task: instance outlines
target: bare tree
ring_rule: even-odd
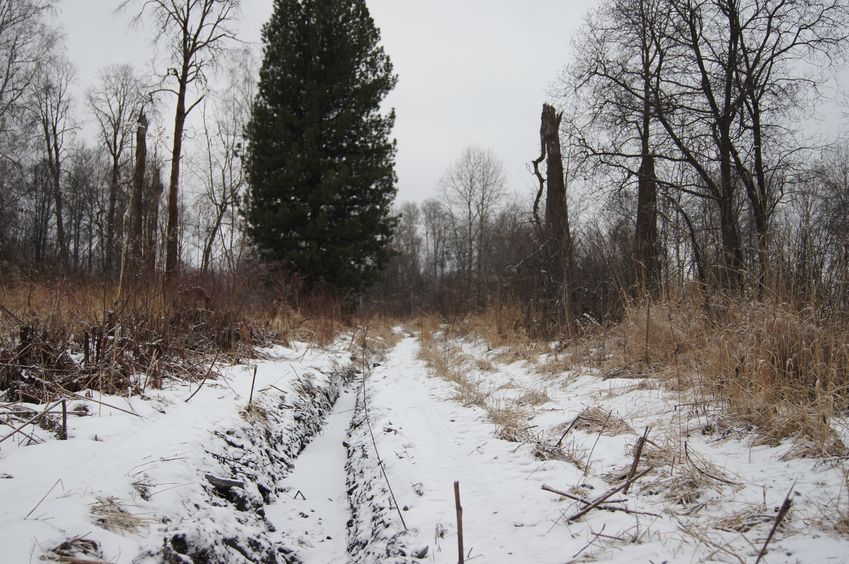
[[[37,75],[39,61],[45,60],[54,47],[56,35],[46,22],[45,17],[54,4],[56,0],[0,0],[0,140],[3,144],[0,148],[0,156],[10,158],[8,138],[26,95]]]
[[[70,267],[68,246],[66,238],[63,210],[62,178],[63,166],[67,153],[65,143],[66,137],[73,129],[70,120],[70,107],[71,101],[69,89],[75,74],[74,68],[68,60],[60,57],[40,63],[35,79],[30,84],[29,94],[30,98],[30,111],[40,131],[42,148],[51,179],[51,191],[54,202],[57,240],[59,251],[61,268],[66,271]]]
[[[226,84],[220,93],[209,97],[203,106],[204,150],[204,161],[199,167],[198,175],[206,189],[200,200],[210,211],[207,224],[203,234],[201,269],[204,273],[208,272],[216,244],[220,245],[231,267],[235,267],[232,253],[237,219],[237,208],[246,181],[242,167],[243,133],[245,125],[250,118],[250,110],[255,94],[256,64],[248,50],[243,50],[229,64]],[[207,112],[213,113],[211,123]],[[225,229],[225,222],[230,225]]]
[[[450,211],[455,243],[455,253],[457,257],[457,267],[462,271],[470,290],[473,282],[476,278],[480,291],[481,275],[485,268],[484,262],[487,231],[486,227],[493,217],[498,204],[505,192],[505,177],[502,165],[493,152],[472,146],[465,149],[460,158],[446,170],[440,182],[441,197]]]
[[[797,107],[805,93],[817,86],[797,63],[818,55],[831,56],[846,41],[847,2],[843,0],[720,0],[709,2],[694,0],[668,0],[667,4],[675,25],[669,27],[671,41],[662,53],[666,67],[652,86],[653,105],[657,119],[679,152],[679,157],[693,169],[705,190],[700,195],[716,202],[718,208],[722,248],[722,279],[728,287],[739,287],[745,266],[739,230],[737,190],[739,186],[745,187],[758,235],[758,254],[762,279],[768,265],[769,217],[777,202],[777,174],[781,174],[784,157],[800,150],[799,146],[782,149],[778,137],[769,134],[784,129],[781,124],[789,108]]]
[[[174,131],[169,182],[166,239],[165,284],[169,284],[174,280],[178,267],[179,200],[180,164],[184,131],[187,116],[204,98],[203,92],[193,101],[188,100],[189,87],[198,84],[203,88],[206,82],[206,70],[212,64],[235,35],[230,26],[237,15],[240,0],[123,0],[118,9],[124,9],[131,5],[140,5],[136,17],[139,21],[146,12],[152,18],[156,31],[157,40],[167,44],[175,67],[169,69],[167,78],[177,84],[173,87],[167,87],[168,91],[176,95],[177,99],[174,122]]]
[[[660,259],[658,217],[658,192],[662,185],[658,178],[657,154],[670,155],[669,148],[665,146],[654,117],[652,88],[663,69],[663,42],[668,41],[670,22],[664,0],[611,0],[604,3],[594,17],[589,18],[576,45],[576,57],[565,76],[565,88],[576,91],[581,115],[576,127],[578,144],[590,159],[595,169],[603,168],[618,186],[636,183],[636,204],[634,242],[637,284],[639,288],[656,289],[660,272]]]
[[[105,241],[104,270],[109,274],[113,274],[115,245],[116,215],[116,208],[121,178],[121,170],[125,163],[125,154],[132,141],[133,122],[143,105],[143,86],[131,65],[110,65],[100,71],[100,85],[90,90],[87,95],[88,106],[97,122],[101,140],[110,158],[110,178]]]

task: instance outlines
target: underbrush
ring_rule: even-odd
[[[305,301],[301,307],[294,307],[286,288],[261,283],[259,275],[234,281],[218,276],[201,277],[186,275],[165,292],[161,284],[140,282],[122,291],[112,282],[83,282],[65,279],[41,280],[7,280],[0,288],[0,400],[40,403],[88,389],[113,394],[144,394],[147,389],[160,387],[164,378],[201,379],[209,376],[213,361],[238,361],[244,356],[254,355],[257,347],[297,340],[321,346],[330,343],[345,326],[340,302],[324,297]]]
[[[721,403],[728,425],[754,429],[763,443],[775,444],[788,437],[802,438],[807,446],[796,454],[817,456],[846,455],[846,449],[831,426],[833,415],[846,415],[849,404],[849,323],[840,316],[824,314],[813,309],[777,300],[748,301],[740,298],[712,297],[709,304],[696,295],[661,302],[630,304],[621,323],[610,328],[603,337],[607,354],[602,357],[584,358],[614,376],[628,376],[631,372],[660,378],[669,389],[691,392],[698,401]]]

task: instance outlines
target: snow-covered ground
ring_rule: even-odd
[[[90,401],[71,401],[70,410],[86,404],[89,416],[71,416],[69,441],[60,441],[44,429],[29,427],[0,446],[0,561],[13,563],[73,557],[100,562],[456,562],[458,558],[454,481],[460,482],[465,559],[475,562],[755,562],[788,492],[793,503],[767,547],[763,562],[849,562],[846,458],[820,459],[794,456],[794,443],[755,444],[751,433],[723,426],[720,411],[643,378],[604,378],[590,371],[553,371],[536,362],[508,362],[507,356],[472,339],[439,342],[427,352],[454,370],[454,380],[420,358],[421,341],[408,332],[381,358],[362,359],[345,348],[353,338],[324,350],[303,346],[275,350],[268,360],[259,361],[252,409],[246,409],[253,371],[252,365],[221,368],[222,377],[209,382],[188,402],[197,385],[175,384],[146,398],[94,397],[138,416]],[[635,445],[648,427],[647,439],[628,493],[621,491],[633,461]],[[12,431],[12,421],[0,415],[0,439]],[[586,506],[617,487],[621,489],[590,510]]]

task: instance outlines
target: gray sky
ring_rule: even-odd
[[[398,141],[399,202],[422,199],[435,195],[436,186],[444,170],[458,158],[464,147],[474,144],[493,151],[504,162],[510,190],[528,192],[533,183],[525,166],[538,152],[539,114],[548,89],[569,57],[570,39],[593,0],[367,0],[371,13],[382,33],[383,44],[394,63],[400,82],[387,101],[397,112],[395,135]],[[130,27],[130,14],[113,14],[119,0],[60,0],[60,18],[66,33],[69,56],[78,68],[78,86],[80,91],[97,80],[98,70],[108,64],[130,62],[140,69],[150,70],[154,52],[150,43],[151,29]],[[242,40],[260,45],[260,28],[271,13],[272,0],[244,0],[239,30]],[[167,126],[174,102],[170,101],[162,114]]]

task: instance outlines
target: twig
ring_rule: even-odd
[[[777,529],[791,508],[792,502],[791,496],[795,487],[795,480],[787,494],[777,515],[771,529],[754,564],[758,564],[765,555],[767,550],[767,546],[772,539]]]
[[[582,417],[581,415],[577,415],[573,420],[567,429],[565,430],[556,444],[556,447],[560,447],[562,442],[565,437],[572,429]]]
[[[1,304],[0,305],[0,309],[8,315],[16,320],[16,321],[22,325],[27,325],[23,320],[12,312],[5,306]]]
[[[598,505],[597,508],[602,510],[615,512],[616,511],[623,512],[629,514],[644,515],[656,517],[661,517],[661,515],[649,512],[640,511],[618,506],[610,505],[604,504],[606,505]],[[543,484],[541,488],[542,490],[557,494],[567,498],[581,503],[585,506],[591,505],[591,502],[581,497],[563,491],[557,490],[545,484]],[[613,503],[623,503],[628,500],[622,499],[618,499],[616,500],[606,500],[608,504]]]
[[[187,403],[198,393],[206,381],[215,365],[219,356],[220,351],[216,353],[216,354],[210,366],[200,384],[198,387],[185,401]]]
[[[643,435],[638,440],[635,450],[634,458],[630,469],[627,476],[627,484],[623,491],[626,496],[628,494],[628,490],[638,467],[644,445],[648,436],[650,428],[648,426],[645,430]]]
[[[730,485],[734,486],[738,486],[742,484],[740,484],[714,475],[699,467],[691,458],[689,454],[688,445],[686,440],[684,443],[685,455],[687,459],[694,468],[700,473],[716,481],[724,483]]]
[[[57,479],[57,480],[38,502],[29,512],[24,518],[24,520],[28,519],[31,515],[49,495],[58,484],[62,483],[62,479]]]
[[[401,508],[398,504],[391,484],[385,470],[384,465],[379,453],[369,416],[368,408],[366,384],[367,376],[370,371],[366,357],[367,353],[367,335],[368,327],[363,327],[362,352],[362,361],[363,365],[362,374],[362,384],[363,406],[364,417],[367,424],[377,460],[379,466],[400,519],[405,531],[409,531],[404,519]]]
[[[612,415],[612,410],[607,412],[607,416],[600,429],[597,436],[595,441],[591,449],[586,462],[583,476],[586,478],[590,470],[590,466],[592,457],[595,449]]]
[[[591,546],[600,537],[604,530],[607,524],[604,524],[599,532],[594,534],[593,538],[584,546],[576,553],[571,558],[575,558],[581,554],[585,550]]]
[[[577,512],[567,519],[567,523],[578,519],[597,507],[609,498],[623,489],[631,483],[637,480],[654,469],[652,468],[648,468],[632,479],[608,491],[597,498],[587,506]]]

